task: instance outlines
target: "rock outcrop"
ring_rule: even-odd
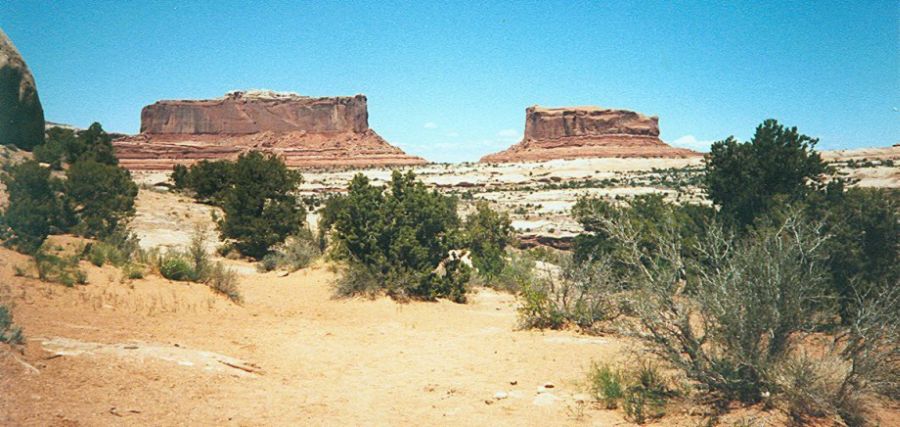
[[[43,141],[44,133],[44,115],[37,91],[33,76],[16,48],[4,32],[0,29],[0,145],[15,145],[21,148],[29,150]]]
[[[479,161],[488,163],[503,162],[536,161],[593,157],[691,157],[701,155],[688,149],[671,147],[659,139],[658,117],[649,117],[633,111],[592,107],[575,107],[549,108],[533,106],[526,109],[526,122],[523,140],[504,151],[485,156]]]
[[[204,159],[211,160],[236,157],[241,153],[251,150],[267,151],[281,155],[289,167],[373,166],[423,164],[425,159],[407,155],[400,149],[389,144],[368,126],[367,100],[365,96],[312,98],[295,94],[266,91],[234,91],[221,98],[209,100],[160,101],[144,108],[141,114],[141,134],[117,140],[114,144],[121,164],[129,169],[168,169],[177,163],[190,163]]]

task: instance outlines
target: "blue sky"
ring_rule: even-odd
[[[48,120],[84,126],[99,120],[109,131],[138,132],[141,108],[160,99],[215,98],[232,89],[264,88],[316,96],[367,94],[371,127],[396,146],[434,161],[465,161],[506,148],[522,136],[526,106],[595,105],[630,109],[659,116],[663,140],[697,148],[732,134],[746,140],[763,119],[775,118],[821,140],[820,149],[885,146],[900,142],[900,36],[900,8],[897,1],[829,2],[756,1],[750,2],[492,2],[434,1],[402,2],[142,2],[0,1],[0,26],[19,48],[34,73]]]

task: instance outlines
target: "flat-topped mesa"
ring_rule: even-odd
[[[555,139],[565,137],[581,137],[632,136],[646,136],[658,139],[659,133],[658,116],[649,117],[633,111],[610,109],[589,106],[550,108],[533,106],[526,109],[525,140],[540,140]]]
[[[690,150],[671,147],[659,139],[658,117],[644,115],[633,111],[586,106],[554,108],[533,106],[526,109],[526,122],[523,140],[504,151],[483,157],[480,162],[502,162],[535,161],[597,157],[692,157],[700,154]]]
[[[402,150],[389,144],[368,126],[367,100],[364,95],[345,97],[306,97],[295,93],[254,90],[250,91],[233,91],[220,98],[204,100],[165,100],[144,107],[141,114],[141,134],[114,141],[121,164],[129,169],[169,169],[175,164],[188,164],[201,160],[229,159],[251,150],[271,152],[280,155],[288,166],[303,167],[410,165],[427,163],[423,158],[406,155]]]
[[[266,131],[279,132],[302,131],[313,133],[340,133],[344,132],[365,133],[368,129],[367,100],[363,94],[350,97],[326,97],[318,98],[306,97],[293,93],[282,93],[270,91],[234,91],[221,98],[209,100],[175,100],[159,101],[143,108],[141,115],[141,134],[202,134],[229,135],[252,134]]]

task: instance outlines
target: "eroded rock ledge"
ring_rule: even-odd
[[[483,157],[480,162],[502,162],[537,161],[594,157],[666,157],[679,158],[699,156],[700,154],[688,149],[671,147],[659,139],[658,118],[626,110],[591,107],[573,107],[551,108],[533,106],[526,109],[526,122],[523,140],[506,150]]]

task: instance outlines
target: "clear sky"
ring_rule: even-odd
[[[301,2],[153,1],[82,2],[76,1],[0,1],[0,25],[21,51],[34,74],[47,120],[83,126],[99,120],[110,131],[137,133],[141,107],[161,99],[213,98],[233,89],[263,88],[319,96],[367,94],[370,126],[396,146],[434,161],[476,160],[483,154],[503,149],[521,138],[526,106],[594,105],[630,109],[659,117],[664,141],[698,149],[730,135],[746,140],[761,121],[771,117],[821,139],[820,149],[891,145],[900,142],[900,36],[900,4],[896,1],[611,2],[539,1],[448,1]]]

